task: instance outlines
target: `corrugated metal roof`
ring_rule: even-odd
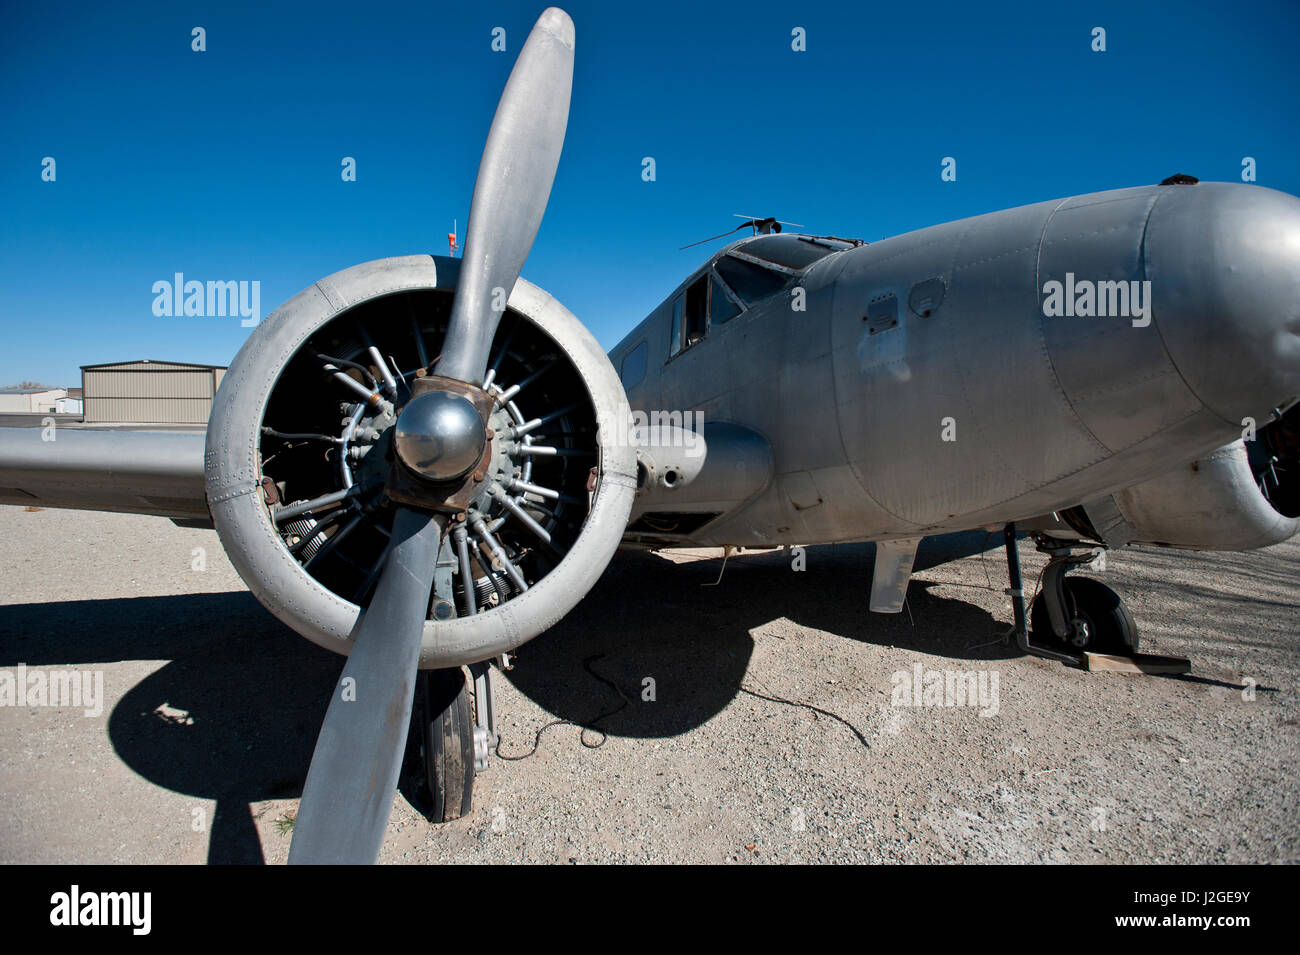
[[[224,370],[227,366],[182,362],[174,362],[162,360],[139,359],[130,361],[94,364],[80,366],[82,370],[91,369],[125,369],[156,368],[160,369],[177,368],[202,369],[207,370],[220,369]]]

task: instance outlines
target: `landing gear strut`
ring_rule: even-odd
[[[1008,593],[1012,598],[1016,641],[1024,653],[1056,660],[1070,666],[1088,668],[1087,652],[1121,655],[1131,655],[1137,652],[1139,640],[1136,624],[1119,595],[1100,582],[1088,578],[1064,577],[1070,569],[1093,561],[1102,549],[1092,545],[1071,544],[1048,538],[1040,538],[1037,543],[1040,550],[1049,554],[1049,561],[1043,573],[1042,591],[1034,601],[1030,618],[1026,619],[1025,603],[1014,523],[1004,528],[1010,583]],[[1034,641],[1030,642],[1031,627]]]

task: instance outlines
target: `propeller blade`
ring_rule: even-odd
[[[405,750],[424,624],[429,604],[444,521],[400,507],[375,594],[358,621],[353,646],[319,736],[300,805],[288,862],[296,864],[373,863],[378,859]],[[456,298],[436,373],[477,386],[482,382],[497,325],[537,233],[550,194],[566,130],[573,75],[574,27],[566,12],[550,7],[540,16],[517,59],[499,103],[481,159],[473,197]],[[439,396],[436,392],[412,399],[399,418],[399,428],[419,402]],[[432,433],[418,415],[411,432],[415,439],[427,439]]]
[[[437,374],[476,385],[482,383],[491,344],[506,302],[536,237],[554,180],[567,125],[573,74],[574,26],[566,12],[553,7],[542,12],[521,51],[501,96],[481,159],[473,195],[459,281]]]
[[[735,217],[745,219],[751,222],[760,222],[764,221],[769,217],[756,217],[739,214],[731,214]],[[803,224],[794,223],[786,220],[773,219],[773,221],[798,228],[805,228]],[[742,223],[744,225],[749,223]]]
[[[288,861],[292,864],[373,864],[377,859],[390,815],[405,748],[424,624],[431,595],[442,526],[439,521],[419,511],[401,507],[397,512],[384,568],[369,606],[360,614],[353,645],[328,710],[316,745],[296,820]]]

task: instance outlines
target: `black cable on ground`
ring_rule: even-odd
[[[834,713],[811,704],[758,693],[741,685],[738,689],[742,692],[754,697],[771,702],[807,709],[816,714],[824,715],[839,722],[850,730],[866,750],[871,750],[870,744],[860,731],[847,720]]]
[[[593,678],[614,690],[623,701],[620,705],[595,717],[584,725],[570,720],[556,719],[544,725],[536,731],[535,737],[532,747],[526,752],[519,755],[510,756],[502,753],[501,748],[505,738],[499,735],[495,752],[498,757],[506,761],[520,761],[535,755],[538,750],[543,734],[551,728],[564,725],[580,726],[579,742],[586,748],[593,749],[602,747],[608,739],[607,734],[597,729],[597,724],[630,706],[630,700],[615,683],[595,672],[590,663],[602,658],[606,654],[597,654],[584,659],[583,667]],[[585,734],[590,731],[600,732],[600,742],[588,743]]]

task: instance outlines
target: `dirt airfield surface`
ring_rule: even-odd
[[[1239,555],[1127,550],[1110,555],[1101,578],[1127,598],[1149,652],[1189,656],[1192,679],[1083,672],[1025,656],[1001,638],[1010,619],[1001,536],[976,533],[926,541],[903,615],[867,613],[873,546],[810,547],[803,572],[781,551],[734,555],[716,588],[720,562],[692,552],[618,556],[590,596],[556,628],[522,648],[514,671],[496,675],[502,755],[522,757],[548,722],[533,756],[494,760],[477,779],[472,813],[457,822],[431,827],[413,806],[421,796],[409,777],[397,797],[380,861],[394,863],[497,862],[1157,862],[1292,863],[1300,859],[1300,542]],[[283,863],[314,740],[343,661],[296,636],[257,605],[229,564],[213,531],[178,528],[161,518],[0,507],[0,669],[102,673],[100,712],[53,706],[0,705],[0,861],[11,863]],[[985,685],[984,706],[894,705],[919,665],[922,674],[956,670]],[[1022,544],[1027,585],[1035,582],[1045,559]]]

